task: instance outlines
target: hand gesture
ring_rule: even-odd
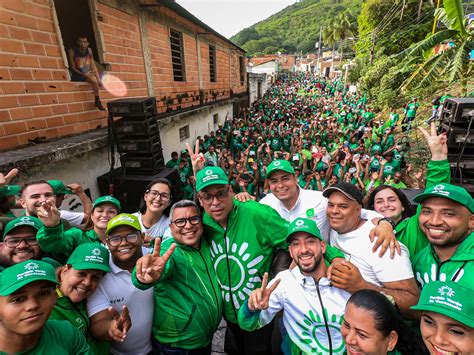
[[[359,270],[355,265],[348,261],[337,258],[331,265],[330,269],[331,269],[329,278],[332,285],[338,288],[345,290],[350,293],[353,293],[361,289],[365,289],[365,281],[362,277]]]
[[[373,223],[377,226],[371,230],[369,236],[371,242],[375,242],[372,251],[374,254],[381,246],[379,256],[380,258],[384,255],[388,248],[390,248],[390,257],[392,260],[395,256],[395,250],[401,256],[401,249],[400,244],[397,239],[394,232],[393,228],[389,222],[385,221],[377,221]]]
[[[141,283],[148,284],[156,282],[160,278],[163,271],[167,262],[176,248],[176,244],[174,242],[167,251],[160,257],[161,242],[161,238],[156,238],[154,245],[153,253],[145,255],[138,260],[136,266],[136,277]]]
[[[204,166],[205,159],[203,154],[199,152],[199,140],[196,140],[195,148],[194,153],[188,143],[186,143],[186,147],[189,155],[191,159],[192,167],[195,175],[197,171],[201,170],[205,167]]]
[[[54,201],[43,201],[40,205],[37,210],[37,216],[43,223],[45,227],[54,227],[59,225],[61,221],[60,220],[60,213],[56,207]]]
[[[391,179],[391,175],[389,175],[385,177],[385,184],[389,184]]]
[[[0,173],[0,188],[4,187],[4,186],[9,184],[12,179],[17,175],[19,171],[18,169],[14,168],[7,173],[7,175]]]
[[[387,160],[386,159],[382,159],[380,162],[380,163],[382,166],[386,164],[387,162]]]
[[[268,274],[267,271],[264,275],[262,282],[261,287],[253,291],[250,296],[248,302],[248,306],[251,311],[264,310],[268,308],[269,304],[269,299],[271,294],[277,287],[281,280],[277,279],[271,286],[267,288],[268,280]]]
[[[108,333],[110,337],[113,341],[122,342],[125,340],[127,333],[131,326],[131,320],[128,309],[126,305],[124,305],[120,314],[115,308],[111,307],[108,308],[108,312],[112,315],[113,319],[111,323],[109,328]]]
[[[434,121],[431,124],[431,131],[429,134],[423,127],[419,127],[420,132],[421,131],[425,138],[429,147],[431,154],[431,159],[438,161],[447,159],[448,150],[447,143],[447,138],[446,133],[441,133],[443,134],[438,135],[436,131],[436,127]]]
[[[251,165],[252,170],[256,171],[258,168],[258,166],[256,162],[253,162]]]
[[[356,163],[360,161],[360,155],[354,155],[353,159],[354,163]]]
[[[66,186],[71,190],[71,192],[76,195],[83,193],[83,188],[80,184],[74,183],[70,184]]]

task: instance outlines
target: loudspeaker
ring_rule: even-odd
[[[118,168],[97,178],[101,195],[112,195],[121,201],[122,208],[122,212],[133,213],[138,211],[141,201],[142,201],[146,186],[152,181],[158,178],[165,178],[170,181],[173,187],[172,196],[173,194],[173,202],[182,199],[182,192],[179,187],[179,177],[177,169],[163,169],[158,173],[154,175],[127,175],[122,168]]]
[[[115,117],[133,117],[142,116],[146,114],[152,115],[156,115],[157,112],[156,107],[156,97],[145,97],[143,98],[127,98],[114,100],[107,103],[109,113]]]
[[[449,98],[444,101],[443,105],[443,109],[441,113],[440,119],[442,123],[450,125],[454,125],[462,127],[467,127],[471,119],[474,119],[474,98]]]
[[[404,189],[400,189],[402,193],[406,196],[410,203],[412,207],[416,207],[418,205],[413,200],[414,197],[424,191],[423,189],[406,188]]]

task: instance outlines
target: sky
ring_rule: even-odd
[[[192,14],[218,32],[228,38],[236,34],[241,30],[267,18],[271,15],[296,2],[296,0],[176,0],[176,2],[187,10]]]

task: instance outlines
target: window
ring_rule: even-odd
[[[219,115],[220,114],[217,113],[213,114],[213,122],[214,126],[218,125],[219,123]]]
[[[185,126],[180,128],[179,131],[180,142],[181,142],[189,138],[190,136],[189,125],[187,125]]]
[[[216,50],[214,46],[210,45],[209,46],[209,60],[210,78],[210,82],[216,82]]]
[[[174,30],[170,29],[170,43],[172,63],[174,81],[185,81],[185,67],[183,51],[182,38],[182,34]]]
[[[79,36],[87,37],[95,61],[99,71],[107,70],[107,65],[104,60],[102,43],[100,34],[98,28],[97,17],[95,16],[96,10],[93,2],[85,0],[75,1],[72,7],[70,0],[54,0],[53,3],[56,17],[62,42],[64,53],[64,58],[67,58],[67,54],[68,50],[77,47],[77,41]],[[73,63],[69,63],[70,68]],[[65,65],[69,64],[66,61]]]
[[[245,61],[243,56],[240,56],[239,59],[239,65],[240,77],[240,81],[241,85],[244,85],[245,81]]]

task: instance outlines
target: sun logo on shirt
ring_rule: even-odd
[[[232,302],[235,308],[239,309],[243,302],[247,300],[253,290],[261,285],[261,279],[256,266],[264,259],[263,255],[257,255],[252,259],[250,253],[246,252],[249,247],[248,243],[244,242],[240,246],[236,243],[230,243],[229,238],[226,238],[226,243],[219,244],[214,241],[211,242],[211,248],[210,252],[214,268],[217,274],[217,279],[222,292],[222,296],[225,302]],[[227,264],[231,271],[231,283],[228,279],[228,273]],[[227,244],[227,251],[224,249]],[[226,279],[222,280],[223,276]]]
[[[343,316],[334,314],[330,316],[329,315],[326,309],[324,309],[325,317],[310,310],[305,316],[302,323],[296,322],[301,329],[300,337],[297,344],[305,353],[322,354],[330,354],[329,343],[327,336],[327,331],[324,320],[326,317],[328,327],[331,335],[332,347],[332,355],[344,354],[345,346],[340,330],[343,320]]]

